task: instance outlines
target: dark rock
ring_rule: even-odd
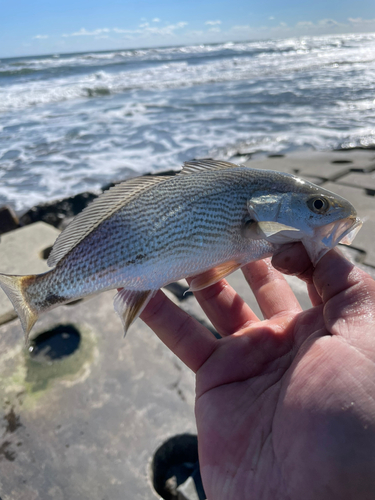
[[[19,227],[19,221],[16,215],[12,209],[8,206],[4,206],[0,208],[0,234],[2,234],[13,230]]]
[[[100,193],[85,192],[64,199],[53,201],[35,206],[30,209],[21,216],[19,222],[16,227],[20,224],[22,226],[28,225],[32,223],[42,221],[62,230],[71,222],[72,218],[82,211],[85,207],[95,199]],[[152,175],[161,176],[159,175],[170,176],[174,175],[177,173],[172,170],[150,174],[144,174],[147,176]],[[119,183],[117,182],[111,182],[102,187],[102,191],[105,191]],[[1,230],[2,221],[0,219],[0,234],[5,231]],[[7,231],[15,229],[15,226],[10,229],[7,229]]]
[[[38,205],[30,209],[20,217],[20,224],[24,226],[35,222],[42,221],[47,223],[57,228],[62,229],[64,225],[64,219],[73,217],[79,213],[91,202],[99,195],[95,193],[86,192],[61,200],[59,200]]]

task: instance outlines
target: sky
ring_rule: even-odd
[[[156,0],[6,0],[0,0],[0,58],[34,55],[162,46],[198,44],[310,35],[350,33],[375,32],[375,0],[315,0],[309,3],[302,0]]]

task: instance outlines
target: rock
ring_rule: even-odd
[[[51,202],[35,206],[29,210],[20,217],[20,224],[23,226],[36,222],[41,221],[45,222],[61,230],[63,226],[64,219],[73,217],[79,213],[91,202],[98,196],[98,193],[85,192],[65,199]]]
[[[16,215],[10,206],[4,206],[0,208],[0,234],[2,234],[13,230],[19,227],[19,221]]]
[[[65,228],[77,214],[78,214],[101,193],[85,192],[66,198],[41,204],[31,208],[20,217],[20,221],[21,226],[25,226],[35,222],[43,221],[61,230],[65,229]],[[158,175],[171,176],[176,174],[176,172],[172,170],[162,172],[158,172],[153,174],[145,174],[146,176],[153,175]],[[119,183],[115,183],[110,183],[103,186],[102,191],[105,191]],[[0,233],[6,231],[1,231],[1,220],[0,223]],[[16,227],[12,227],[10,230]]]

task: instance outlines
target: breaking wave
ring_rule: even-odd
[[[0,60],[0,203],[10,203],[19,211],[38,202],[96,188],[108,182],[141,173],[179,167],[182,161],[194,157],[212,155],[228,159],[237,153],[282,152],[300,149],[327,149],[357,145],[369,147],[375,144],[373,83],[375,79],[375,34],[340,35],[177,47],[54,55]]]

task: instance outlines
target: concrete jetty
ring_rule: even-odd
[[[184,500],[200,500],[204,497],[197,476],[194,407],[195,382],[193,374],[178,360],[140,320],[136,321],[124,340],[121,323],[113,309],[113,291],[70,305],[63,306],[43,316],[34,328],[30,346],[25,346],[21,326],[8,299],[0,290],[0,433],[0,500],[151,500],[157,498]],[[246,164],[252,167],[294,173],[348,198],[365,222],[347,255],[375,276],[374,230],[375,226],[375,150],[349,150],[345,151],[297,153],[250,160]],[[0,252],[0,272],[16,274],[40,273],[47,270],[46,257],[60,230],[51,225],[29,219],[32,223],[1,235]],[[166,291],[173,300],[204,324],[212,328],[192,294],[182,295],[187,285],[180,283]],[[262,315],[248,286],[239,271],[230,276],[228,280],[257,313]],[[287,277],[304,308],[309,308],[309,300],[303,282]]]

